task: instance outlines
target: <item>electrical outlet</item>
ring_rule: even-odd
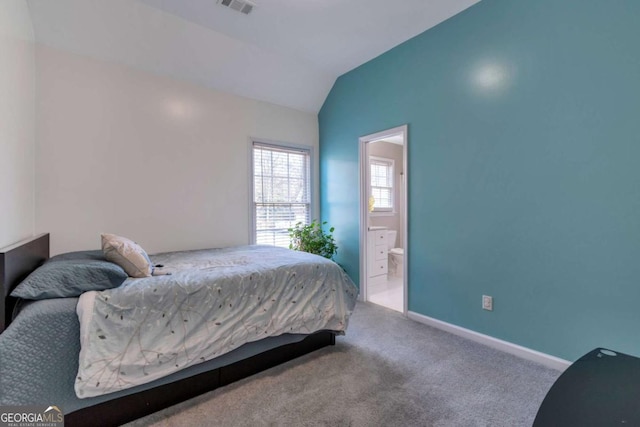
[[[493,309],[493,299],[491,296],[483,295],[482,298],[482,308],[485,310],[492,311]]]

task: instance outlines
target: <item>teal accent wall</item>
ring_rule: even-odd
[[[359,237],[358,137],[407,123],[409,127],[409,248],[409,310],[572,361],[599,345],[640,356],[640,2],[636,0],[484,0],[469,9],[338,78],[319,115],[320,132],[321,217],[337,228],[335,234],[340,248],[337,260],[358,283]],[[481,310],[481,294],[494,296],[494,312]]]

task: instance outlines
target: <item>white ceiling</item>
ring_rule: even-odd
[[[479,0],[256,0],[257,6],[248,17],[224,7],[211,0],[28,0],[34,25],[36,40],[42,44],[103,60],[116,62],[154,73],[188,81],[211,88],[310,112],[318,112],[337,77],[465,9]]]

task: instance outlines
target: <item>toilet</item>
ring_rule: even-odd
[[[389,264],[388,271],[391,276],[402,277],[403,273],[403,265],[404,249],[402,248],[394,247],[396,243],[397,235],[397,230],[388,230],[387,233],[388,255],[389,259]]]

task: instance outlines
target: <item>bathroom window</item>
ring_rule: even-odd
[[[311,192],[311,148],[252,141],[252,175],[253,185],[252,214],[253,220],[252,243],[284,247],[288,248],[290,241],[288,230],[300,221],[305,225],[310,222],[312,197]]]
[[[372,212],[394,212],[394,199],[393,195],[394,191],[393,186],[394,161],[390,159],[371,156],[370,159],[370,179],[371,183],[370,187],[371,195],[373,199],[373,208]]]

